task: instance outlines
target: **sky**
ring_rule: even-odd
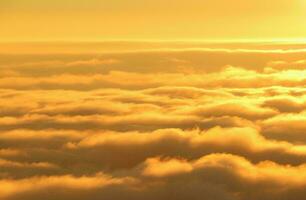
[[[304,24],[306,15],[306,2],[302,0],[230,0],[171,0],[167,1],[161,0],[151,1],[147,0],[45,0],[2,0],[0,4],[0,41],[94,41],[117,40],[229,40],[254,39],[259,40],[304,38],[306,33]]]
[[[99,0],[0,0],[0,200],[230,200],[306,200],[306,54],[305,1],[285,0],[178,0],[174,1],[156,0]]]

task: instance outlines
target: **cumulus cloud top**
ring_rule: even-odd
[[[161,200],[172,199],[176,200],[191,199],[242,200],[274,199],[293,200],[306,198],[306,89],[305,48],[260,48],[256,46],[240,48],[227,48],[194,48],[151,49],[93,54],[66,54],[0,55],[0,200],[36,200],[40,199],[55,200],[73,199],[78,200],[97,200],[102,198],[112,200],[138,199]]]

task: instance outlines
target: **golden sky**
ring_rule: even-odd
[[[306,30],[304,25],[306,16],[306,2],[302,0],[190,0],[153,0],[68,0],[2,0],[0,4],[0,41],[62,40],[77,41],[116,40],[120,39],[129,40],[207,40],[211,39],[218,40],[233,39],[237,40],[244,39],[270,39],[305,38]]]

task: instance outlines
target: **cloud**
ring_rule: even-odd
[[[103,174],[97,174],[96,176],[88,177],[85,176],[81,177],[76,177],[68,175],[62,176],[40,177],[35,177],[27,179],[15,180],[6,179],[0,181],[1,187],[0,192],[1,190],[1,198],[8,199],[14,198],[16,195],[18,200],[18,195],[24,195],[27,200],[27,196],[35,196],[38,192],[38,194],[47,190],[51,190],[55,191],[58,189],[63,192],[59,192],[64,194],[66,193],[61,190],[65,189],[72,192],[77,191],[89,190],[97,188],[101,188],[113,185],[121,185],[128,182],[134,181],[127,178],[126,179],[114,178],[108,176]]]
[[[150,200],[163,199],[183,200],[188,199],[244,200],[273,199],[291,200],[296,199],[304,199],[306,185],[305,178],[306,149],[305,126],[306,72],[303,67],[305,52],[301,45],[285,44],[278,46],[262,44],[216,44],[204,47],[199,44],[177,44],[173,47],[162,44],[142,44],[135,49],[129,44],[118,44],[126,46],[119,50],[114,47],[108,52],[93,54],[48,54],[44,52],[31,55],[0,55],[0,200],[34,200],[38,199],[55,200],[71,199],[80,200],[98,200],[102,198],[107,200],[144,199]]]
[[[251,163],[247,160],[242,157],[230,155],[231,154],[211,154],[206,156],[202,157],[197,160],[189,162],[182,160],[177,159],[161,160],[157,158],[152,158],[147,160],[144,165],[143,175],[147,176],[158,177],[156,178],[162,177],[173,176],[183,174],[188,174],[194,172],[210,169],[220,169],[220,171],[230,171],[242,179],[250,184],[264,182],[270,179],[273,184],[285,187],[304,185],[305,183],[305,178],[306,174],[304,172],[306,165],[301,165],[297,167],[284,166],[280,165],[267,161],[261,162],[255,165]],[[283,184],[280,180],[287,180],[287,185]]]
[[[45,77],[35,77],[35,78],[26,76],[8,77],[2,77],[0,80],[0,87],[4,89],[16,89],[20,90],[43,89],[47,90],[50,89],[89,90],[98,89],[102,87],[107,88],[138,89],[144,89],[153,87],[168,86],[191,86],[205,88],[217,88],[221,87],[232,88],[247,88],[254,87],[258,88],[275,86],[292,87],[303,87],[306,81],[304,77],[305,77],[306,70],[294,70],[280,71],[265,73],[261,73],[251,70],[247,70],[242,68],[229,66],[219,72],[209,73],[195,73],[191,74],[177,73],[157,73],[147,74],[122,71],[111,71],[106,74],[92,74],[88,75],[72,74],[63,74]]]
[[[281,140],[285,140],[297,143],[303,143],[306,141],[305,134],[304,135],[306,128],[305,121],[305,117],[304,113],[300,113],[302,114],[288,114],[280,115],[270,119],[263,121],[263,134],[268,137],[271,138]]]
[[[271,198],[276,199],[284,195],[288,197],[288,193],[291,194],[296,190],[300,190],[298,195],[302,196],[306,194],[302,191],[305,186],[305,165],[295,167],[283,166],[267,161],[254,165],[244,158],[227,154],[212,154],[190,162],[176,159],[162,160],[155,158],[145,161],[143,174],[146,176],[154,177],[159,179],[169,177],[171,181],[179,180],[186,181],[190,179],[199,179],[203,182],[212,182],[217,185],[222,184],[227,189],[233,192],[236,192],[238,188],[239,194],[237,198],[246,199],[255,199],[262,198],[267,199]]]
[[[267,66],[272,68],[280,70],[293,69],[305,69],[306,65],[306,60],[299,60],[295,61],[272,61],[267,64]]]
[[[42,163],[44,162],[38,163],[20,163],[12,161],[1,159],[0,160],[0,166],[1,168],[5,167],[12,168],[56,168],[56,166],[52,164],[48,163]]]
[[[304,111],[305,107],[306,109],[306,104],[303,100],[303,102],[298,102],[297,100],[290,98],[277,98],[275,99],[269,99],[264,102],[263,106],[274,108],[280,112],[285,113],[296,113]]]
[[[227,103],[229,104],[210,105],[206,105],[202,107],[196,108],[189,114],[193,113],[197,115],[208,117],[232,116],[237,116],[245,119],[254,120],[260,119],[269,118],[277,114],[277,112],[271,110],[258,107],[254,106],[250,105],[252,106],[247,105],[247,103],[243,103],[243,105],[240,103]]]
[[[282,141],[276,141],[265,139],[256,129],[248,128],[214,128],[202,132],[198,130],[183,131],[179,129],[170,129],[158,130],[150,133],[128,132],[121,133],[115,132],[109,132],[90,135],[85,137],[77,143],[67,143],[66,147],[77,154],[93,160],[98,163],[109,163],[108,166],[116,168],[129,168],[143,161],[148,157],[161,156],[173,156],[182,157],[188,159],[194,159],[206,154],[217,152],[228,152],[233,154],[245,156],[253,161],[259,161],[269,159],[281,163],[299,164],[304,162],[306,158],[306,147],[302,145],[294,145],[290,143]],[[128,160],[122,159],[126,157],[130,157]],[[128,156],[133,154],[133,157]]]
[[[265,199],[285,197],[292,199],[305,196],[305,165],[295,166],[286,166],[266,161],[257,164],[253,164],[244,158],[229,154],[211,154],[195,160],[187,161],[182,159],[172,158],[163,159],[157,158],[149,158],[133,171],[126,172],[120,176],[115,177],[108,174],[99,173],[89,176],[82,176],[80,177],[68,175],[62,176],[43,176],[17,180],[5,179],[1,181],[1,196],[5,199],[38,199],[52,191],[46,198],[49,199],[65,199],[70,198],[79,199],[90,198],[97,199],[102,196],[106,199],[124,199],[128,197],[133,197],[133,199],[141,199],[145,198],[152,199],[168,199],[170,195],[174,199],[182,199],[186,197],[192,197],[192,199],[200,199],[205,194],[216,199],[256,199],[261,198]],[[56,196],[52,193],[56,192]]]
[[[8,149],[0,149],[0,157],[8,157],[22,155],[23,153],[23,152],[17,149],[12,149],[6,148]]]

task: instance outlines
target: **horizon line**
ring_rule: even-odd
[[[32,43],[113,43],[121,43],[119,42],[126,43],[217,43],[215,44],[221,43],[219,44],[226,43],[305,43],[306,45],[306,38],[285,38],[263,39],[253,39],[249,38],[251,39],[177,39],[173,40],[169,39],[116,39],[94,40],[72,40],[62,39],[50,40],[46,39],[38,40],[0,40],[0,44],[11,44]]]

